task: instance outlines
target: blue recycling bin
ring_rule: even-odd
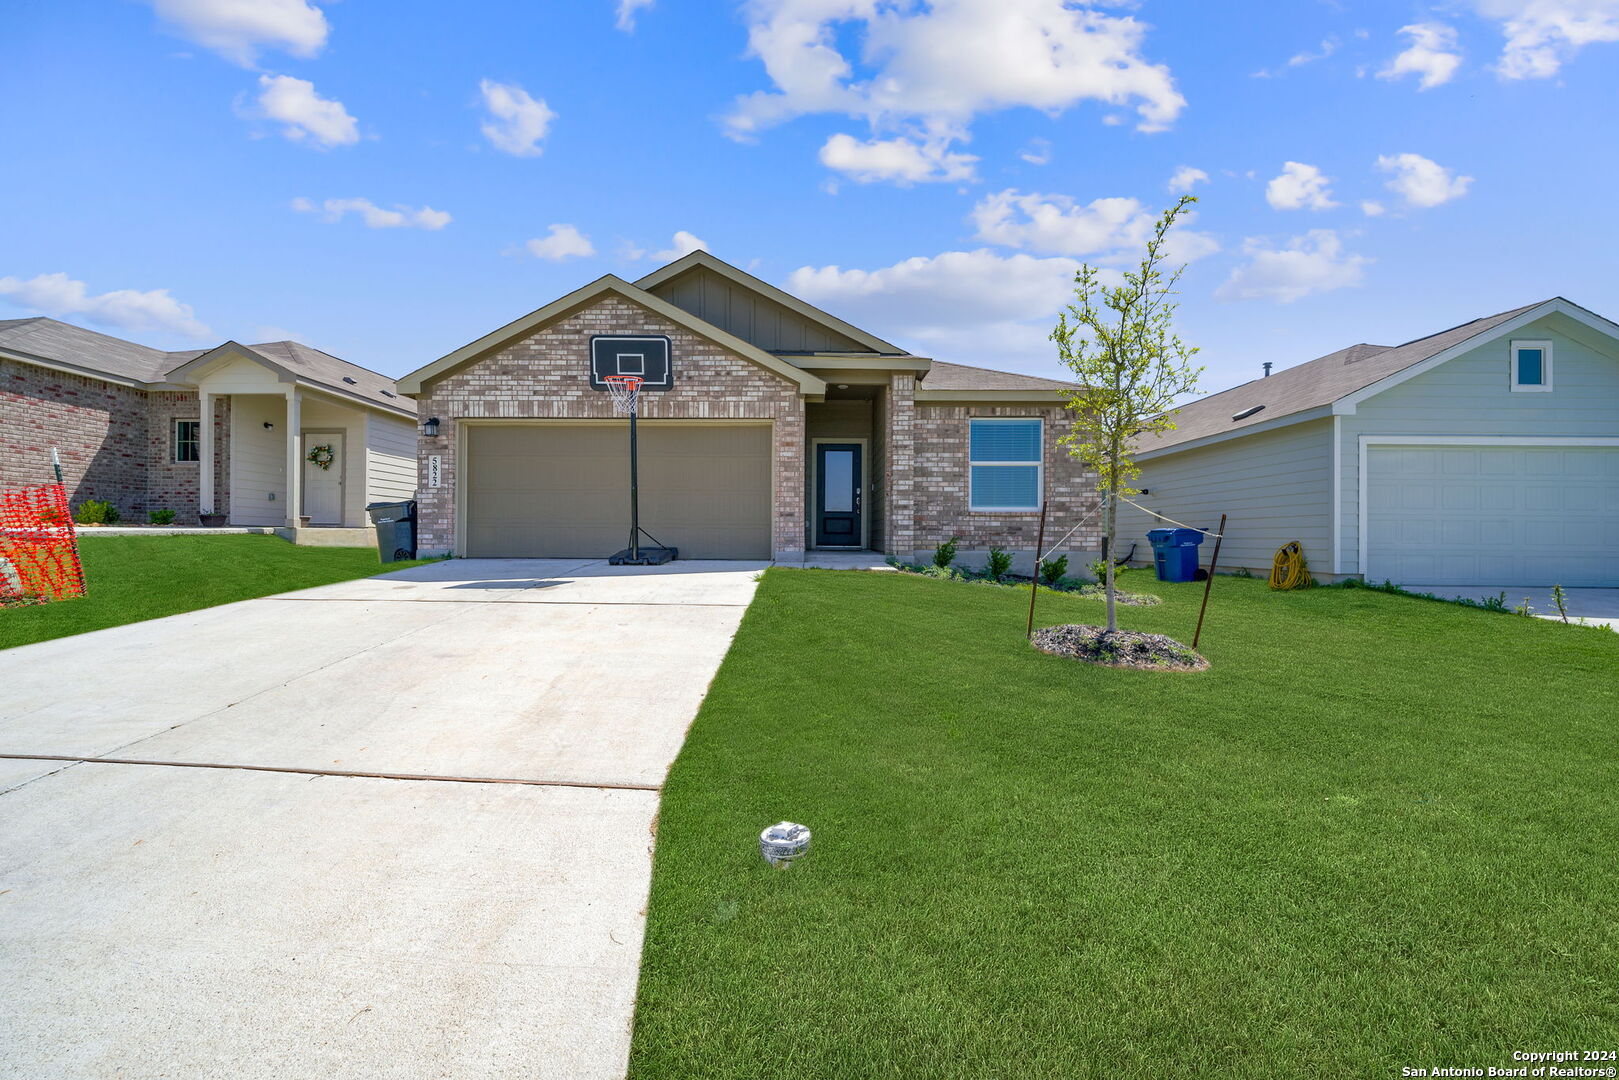
[[[1185,528],[1160,528],[1147,531],[1147,536],[1154,550],[1157,580],[1169,582],[1190,582],[1196,580],[1199,558],[1199,548],[1205,535],[1198,530]]]

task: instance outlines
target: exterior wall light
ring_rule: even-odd
[[[430,438],[436,437],[439,433],[440,420],[436,417],[431,417],[424,421],[421,429],[423,435]]]

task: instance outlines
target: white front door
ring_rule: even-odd
[[[339,433],[303,433],[302,515],[310,518],[312,525],[339,525],[343,524],[344,458],[344,436]],[[325,469],[309,459],[312,452],[321,447],[330,447],[332,459]]]

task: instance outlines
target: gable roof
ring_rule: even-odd
[[[738,285],[790,310],[840,336],[850,339],[874,353],[885,355],[909,355],[907,351],[810,304],[718,258],[705,250],[696,250],[636,280],[635,285],[649,291],[696,268],[706,268]]]
[[[185,369],[229,344],[295,380],[381,409],[413,416],[415,408],[400,399],[392,379],[297,342],[286,341],[243,346],[231,341],[213,349],[162,351],[45,316],[0,321],[0,351],[26,361],[46,364],[129,385],[151,386],[170,383],[187,374]]]
[[[614,293],[734,352],[796,384],[802,394],[824,395],[825,381],[783,360],[612,274],[608,274],[501,327],[398,380],[400,392],[410,395],[420,394],[427,381],[445,376],[457,368],[561,318],[581,306],[609,293]]]
[[[1464,349],[1558,310],[1596,325],[1607,321],[1559,297],[1474,320],[1397,346],[1358,344],[1209,396],[1175,410],[1176,430],[1143,436],[1138,452],[1147,455],[1276,425],[1276,421],[1292,418],[1289,423],[1346,410],[1364,392],[1377,392],[1403,377],[1414,375]]]
[[[167,378],[181,377],[231,353],[244,356],[273,370],[286,381],[303,383],[373,407],[410,416],[417,413],[413,405],[401,399],[394,380],[298,342],[285,341],[247,345],[228,340],[214,349],[167,354],[178,361],[165,372]]]

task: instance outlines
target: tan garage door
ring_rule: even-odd
[[[603,424],[541,423],[520,425],[468,425],[461,482],[464,486],[466,536],[463,553],[472,557],[559,557],[603,558],[626,546],[629,516],[627,423]],[[665,544],[678,548],[683,559],[762,559],[770,557],[771,479],[771,428],[767,425],[699,425],[643,421],[639,424],[641,525]]]

